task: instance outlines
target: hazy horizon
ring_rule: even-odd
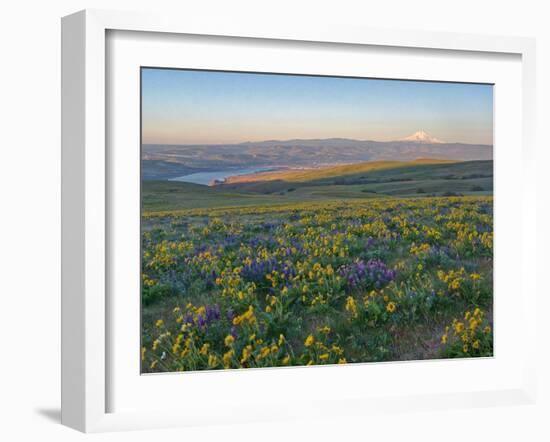
[[[204,145],[210,145],[214,146],[217,145],[222,146],[236,144],[250,144],[266,142],[282,142],[280,143],[295,141],[322,141],[334,139],[335,140],[346,140],[362,142],[381,142],[404,141],[397,139],[390,139],[386,140],[376,139],[360,139],[345,137],[328,137],[326,138],[299,138],[277,139],[259,139],[229,142],[215,142],[211,143],[199,142],[181,143],[149,142],[143,142],[142,145],[159,146],[184,146],[188,147]],[[454,141],[444,140],[444,142],[439,144],[462,144],[483,145],[492,146],[494,143],[467,143],[460,141]]]
[[[323,139],[338,138],[377,141],[394,141],[422,130],[446,143],[493,144],[493,85],[315,76],[142,68],[142,144],[184,145],[203,144],[235,144],[249,142]]]

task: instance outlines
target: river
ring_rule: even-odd
[[[228,169],[216,171],[194,173],[170,179],[170,181],[176,181],[192,183],[204,185],[211,185],[215,182],[224,182],[228,177],[235,176],[246,175],[274,170],[274,167],[254,167],[256,168],[234,169]]]

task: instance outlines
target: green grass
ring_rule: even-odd
[[[365,169],[364,164],[331,168],[340,171],[356,171],[347,175],[328,176],[310,181],[290,182],[281,180],[237,183],[218,186],[209,186],[173,181],[142,181],[142,202],[144,211],[153,212],[178,209],[277,205],[302,201],[315,201],[396,197],[440,196],[451,193],[466,195],[491,195],[493,190],[492,161],[446,162],[434,162],[429,159],[430,163],[424,162],[378,162],[369,169]],[[390,163],[395,165],[390,169]],[[363,170],[357,173],[358,168]]]
[[[268,181],[307,182],[325,180],[338,177],[351,176],[383,170],[392,170],[407,167],[426,164],[442,164],[454,163],[454,161],[447,160],[425,159],[420,159],[412,162],[392,161],[375,161],[319,168],[315,169],[297,170],[287,170],[271,172],[235,177],[229,180],[229,183]]]

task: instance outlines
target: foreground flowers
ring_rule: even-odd
[[[492,305],[492,197],[464,198],[385,199],[220,209],[197,209],[168,213],[144,215],[142,277],[143,324],[141,358],[144,371],[167,371],[345,363],[418,358],[486,356],[492,353],[491,311]]]

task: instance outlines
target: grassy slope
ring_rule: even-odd
[[[181,182],[159,181],[143,181],[142,186],[142,197],[144,211],[157,211],[179,209],[282,204],[303,201],[316,201],[323,200],[438,195],[450,192],[479,195],[493,193],[492,161],[474,161],[456,163],[400,163],[394,168],[377,167],[354,174],[329,176],[307,182],[289,182],[281,180],[251,183],[236,183],[213,187]]]
[[[261,173],[250,175],[244,175],[233,177],[228,180],[228,184],[237,183],[268,181],[307,182],[323,180],[331,178],[356,175],[374,171],[400,168],[414,165],[427,164],[454,163],[453,161],[447,160],[421,159],[412,162],[392,161],[379,161],[365,162],[347,165],[331,166],[316,169],[296,170],[287,170]]]

